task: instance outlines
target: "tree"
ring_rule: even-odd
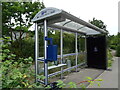
[[[18,40],[16,39],[21,40],[22,38],[22,34],[23,36],[24,32],[28,32],[28,28],[32,25],[31,19],[35,16],[36,13],[45,7],[43,3],[37,2],[32,2],[34,3],[30,2],[2,2],[2,22],[3,20],[2,25],[2,29],[3,35],[8,36],[10,36],[12,41],[13,41],[12,33],[14,33],[15,39]],[[19,37],[17,39],[16,34],[16,33],[13,32],[16,31],[19,33]]]
[[[120,33],[118,31],[118,34],[114,36],[111,40],[111,45],[114,45],[115,48],[114,48],[116,51],[116,56],[120,57]]]
[[[117,50],[117,46],[118,48],[120,45],[120,33],[116,34],[118,35],[109,35],[108,38],[108,42],[109,40],[108,46],[112,49]]]
[[[28,46],[24,46],[27,45],[32,46],[34,45],[33,40],[31,43],[30,41],[32,40],[27,41],[23,39],[23,37],[24,33],[28,33],[28,31],[29,27],[34,23],[30,21],[32,20],[31,19],[35,16],[35,14],[45,7],[43,3],[37,2],[2,2],[2,37],[4,37],[9,36],[11,40],[11,45],[9,47],[12,52],[13,53],[17,55],[19,57],[23,56],[24,53],[22,52],[28,51]],[[13,36],[14,34],[14,38],[13,40]],[[31,44],[31,45],[29,44],[30,42]],[[27,57],[29,55],[28,53]],[[31,54],[33,54],[32,52]],[[24,56],[26,56],[25,54]]]
[[[102,29],[106,30],[107,24],[106,26],[102,20],[98,20],[94,18],[92,19],[94,20],[89,20],[90,23]]]

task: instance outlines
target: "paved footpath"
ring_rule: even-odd
[[[114,57],[114,61],[112,66],[111,69],[113,70],[109,71],[111,70],[106,70],[98,77],[95,79],[103,79],[103,81],[100,81],[101,86],[99,87],[96,85],[90,86],[90,85],[86,88],[118,88],[118,57]],[[119,57],[119,59],[120,59],[120,58]]]

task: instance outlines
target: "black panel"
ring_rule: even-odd
[[[96,68],[103,69],[107,69],[107,65],[106,54],[106,36],[96,36],[92,37],[87,37],[87,63],[88,67]]]

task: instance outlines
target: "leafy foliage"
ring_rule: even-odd
[[[57,86],[60,88],[62,88],[66,86],[63,82],[62,80],[58,80],[57,82]]]
[[[95,84],[97,84],[100,88],[100,82],[98,81],[103,81],[103,79],[97,79],[93,80],[91,77],[87,77],[85,78],[88,80],[77,83],[80,84],[80,88],[81,87],[85,90],[86,90],[86,86],[84,84],[85,82],[89,82],[89,85],[92,86]]]
[[[27,58],[23,59],[25,58],[19,58],[19,60],[14,59],[16,58],[16,55],[11,53],[12,52],[8,49],[9,43],[10,45],[9,41],[10,43],[9,37],[5,37],[7,38],[1,38],[2,41],[0,45],[2,44],[2,57],[1,55],[2,61],[1,69],[0,72],[1,70],[0,74],[2,74],[2,78],[1,76],[0,79],[2,82],[2,88],[34,88],[38,87],[41,88],[45,87],[43,86],[38,83],[34,83],[34,70],[32,65],[33,59],[31,57]],[[37,77],[43,79],[45,78],[42,76]]]
[[[63,84],[65,83],[61,80],[58,80],[57,82],[58,84],[56,85],[60,88],[79,88],[77,87],[79,84],[81,89],[82,87],[82,90],[86,90],[86,87],[84,83],[88,82],[90,85],[90,86],[94,86],[92,85],[97,84],[100,88],[100,83],[99,82],[104,80],[100,79],[96,79],[94,80],[90,77],[86,77],[87,80],[79,82],[80,83],[70,82],[66,84]]]
[[[5,36],[9,36],[11,41],[10,40],[11,45],[9,49],[13,52],[12,53],[16,54],[18,56],[16,57],[21,57],[25,58],[31,56],[32,56],[33,59],[34,57],[34,42],[31,38],[24,39],[24,37],[25,33],[27,38],[28,34],[30,38],[31,32],[30,31],[28,32],[29,27],[34,23],[30,21],[32,20],[31,19],[35,16],[36,13],[45,7],[43,3],[37,2],[2,2],[2,36],[5,37]],[[29,53],[28,51],[29,49]]]
[[[68,83],[69,87],[70,88],[77,88],[76,84],[74,82],[70,82]]]
[[[24,32],[28,32],[28,28],[32,25],[31,19],[35,16],[36,13],[45,7],[43,3],[37,2],[2,2],[2,22],[3,20],[2,24],[3,34],[4,35],[10,36],[12,41],[10,42],[14,41],[12,40],[14,39],[12,34],[16,35],[15,36],[16,41],[18,39],[20,40],[24,37],[22,37],[24,33]],[[17,38],[17,35],[15,31],[18,31],[16,32],[20,34],[19,35]]]
[[[120,34],[119,31],[117,35],[110,35],[108,38],[108,43],[109,41],[108,45],[110,49],[112,49],[116,50],[116,56],[120,57]]]
[[[120,45],[117,45],[116,54],[116,56],[120,57]]]
[[[9,48],[11,51],[13,53],[17,55],[17,58],[22,57],[22,58],[26,58],[30,57],[34,58],[34,45],[35,47],[34,43],[34,39],[31,37],[26,37],[28,38],[24,38],[21,42],[21,48],[19,47],[19,43],[16,41],[13,42],[9,47]]]
[[[118,42],[116,50],[116,56],[120,57],[120,33],[117,34],[117,40],[118,38],[117,42]]]
[[[107,52],[108,63],[108,67],[111,67],[113,62],[113,57],[111,53],[111,50],[108,49]]]
[[[114,35],[110,35],[109,37],[108,35],[108,45],[110,49],[114,49],[115,50],[117,46],[118,42],[119,44],[118,39],[120,38],[116,38],[118,37]]]
[[[89,20],[90,23],[102,29],[106,30],[106,26],[102,20],[98,20],[94,18],[92,19],[94,20]]]

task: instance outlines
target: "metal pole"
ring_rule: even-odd
[[[47,37],[47,22],[48,21],[44,20],[44,60],[48,59],[47,58],[47,40],[46,42],[45,37]],[[45,81],[45,85],[49,84],[48,83],[48,66],[47,62],[44,62],[44,71]]]
[[[85,60],[87,66],[87,36],[85,36]]]
[[[37,60],[39,56],[37,55],[39,55],[38,52],[39,51],[38,48],[38,27],[36,22],[35,25],[35,82],[37,82],[37,78],[38,70],[38,65]]]
[[[61,53],[61,65],[63,62],[63,30],[61,28],[60,37],[60,41]],[[63,67],[61,67],[61,80],[63,77]]]
[[[77,49],[78,51],[77,46],[77,33],[75,33],[75,45],[76,57],[76,73],[77,71],[77,64],[78,56],[78,52]]]

